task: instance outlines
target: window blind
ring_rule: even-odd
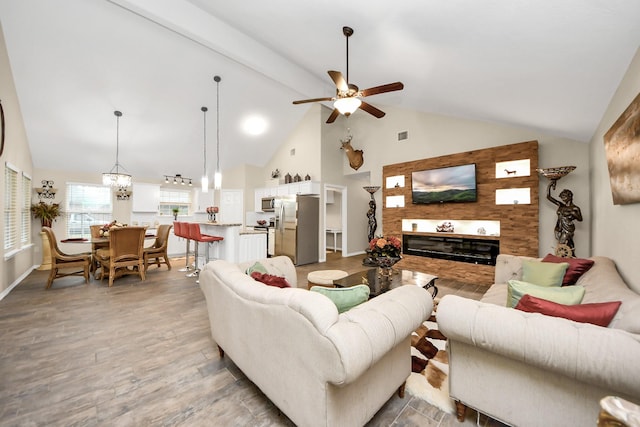
[[[26,246],[31,244],[31,217],[30,213],[32,184],[31,185],[32,179],[23,173],[22,176],[22,198],[21,221],[21,246]]]
[[[4,217],[5,221],[4,226],[4,236],[5,234],[4,246],[5,252],[16,249],[17,247],[17,230],[18,208],[17,200],[18,192],[17,178],[18,174],[17,170],[13,169],[9,164],[5,164],[5,206]]]

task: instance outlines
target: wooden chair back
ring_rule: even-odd
[[[147,227],[138,226],[134,227],[117,227],[110,230],[109,235],[109,249],[111,262],[117,264],[123,264],[120,266],[126,266],[135,265],[135,261],[139,260],[142,262],[143,257],[144,239]]]
[[[45,289],[50,289],[54,279],[67,276],[83,275],[87,284],[89,282],[90,264],[90,254],[67,254],[61,251],[58,246],[55,234],[50,227],[41,227],[48,239],[51,256],[51,268],[48,280]],[[79,268],[81,269],[71,272],[61,272],[60,269],[66,270],[71,268],[75,269]]]

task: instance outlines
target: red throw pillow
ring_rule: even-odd
[[[265,273],[261,273],[257,271],[251,272],[251,277],[255,280],[263,283],[267,285],[282,288],[286,288],[291,286],[284,277],[277,276]]]
[[[562,258],[548,253],[542,260],[542,262],[561,263],[570,263],[563,279],[562,286],[574,285],[578,279],[594,265],[594,261],[589,259],[575,258]]]
[[[520,300],[515,308],[521,311],[539,313],[555,317],[559,317],[583,323],[589,323],[600,326],[607,327],[610,323],[617,312],[621,303],[620,301],[607,302],[601,303],[593,303],[573,305],[565,305],[542,299],[526,294]]]

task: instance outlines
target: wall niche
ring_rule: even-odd
[[[383,166],[383,182],[397,181],[399,177],[404,177],[404,186],[384,186],[382,217],[385,235],[427,235],[478,238],[490,238],[499,241],[499,253],[538,257],[539,203],[539,179],[536,170],[538,166],[538,140],[519,143]],[[411,174],[415,171],[460,165],[476,163],[477,202],[466,203],[412,204]],[[403,254],[403,259],[397,266],[439,276],[488,286],[493,283],[495,266],[407,254]],[[501,167],[503,162],[514,162],[519,165],[525,164],[528,160],[529,173],[523,173],[521,167],[517,173],[497,176],[496,164]],[[522,191],[528,189],[529,198],[528,203],[517,202],[505,203],[502,195],[512,190]],[[430,230],[428,225],[435,222],[451,222],[455,229],[456,222],[461,225],[451,233]],[[497,224],[497,233],[489,226],[491,236],[484,236],[487,231],[481,226],[475,229],[467,224],[476,223]],[[387,205],[384,201],[404,199],[404,205],[396,203]]]

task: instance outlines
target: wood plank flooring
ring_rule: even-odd
[[[144,282],[132,275],[116,280],[112,288],[107,288],[107,282],[93,280],[86,286],[82,278],[71,277],[54,280],[52,289],[44,291],[48,271],[35,270],[0,302],[0,426],[254,426],[288,426],[293,425],[243,374],[228,357],[221,360],[210,334],[204,298],[195,280],[178,271],[185,261],[176,259],[173,269],[151,267]],[[393,396],[368,425],[375,426],[455,426],[475,424],[475,413],[471,410],[464,424],[423,402],[408,395],[403,399]],[[339,254],[329,256],[327,263],[298,267],[299,287],[306,287],[306,273],[317,269],[343,269],[350,273],[362,270],[361,257],[339,258]],[[473,285],[440,281],[440,295],[452,293],[478,298],[484,290]],[[493,420],[481,417],[482,425],[498,425]]]

